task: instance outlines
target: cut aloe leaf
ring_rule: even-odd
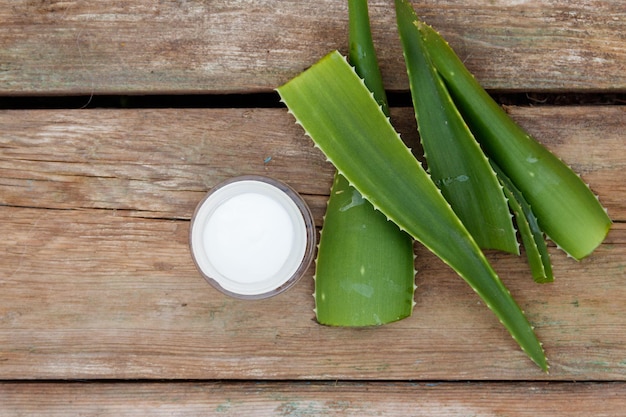
[[[337,173],[332,186],[320,239],[316,263],[315,286],[316,315],[318,323],[335,326],[368,326],[385,324],[402,319],[411,315],[414,303],[413,298],[415,286],[414,254],[412,238],[379,212],[353,188],[341,174]],[[385,92],[371,36],[366,0],[349,0],[350,60],[387,115],[388,109]]]
[[[576,259],[581,259],[589,255],[604,240],[611,226],[611,220],[597,198],[585,183],[569,167],[521,128],[484,90],[443,38],[433,29],[422,22],[416,22],[433,63],[445,81],[455,103],[477,139],[489,157],[493,159],[521,192],[532,207],[541,228],[560,248]]]
[[[369,90],[373,93],[374,97],[381,107],[387,116],[389,116],[389,110],[381,72],[378,63],[377,57],[372,38],[368,11],[367,0],[348,0],[349,22],[349,63],[354,66],[357,73],[364,81]]]
[[[494,168],[504,188],[511,209],[515,216],[522,241],[534,281],[538,283],[548,283],[554,281],[550,257],[547,248],[543,231],[539,227],[537,219],[533,212],[531,207],[525,199],[523,195],[503,172],[494,163]]]
[[[429,172],[447,200],[481,248],[498,249],[519,255],[519,247],[509,208],[500,183],[488,161],[464,120],[456,108],[444,84],[431,62],[415,23],[418,19],[411,5],[405,1],[396,0],[397,21],[410,83],[411,93],[420,136],[428,166]]]
[[[305,131],[344,177],[377,209],[430,250],[451,267],[468,283],[494,313],[529,357],[542,369],[547,370],[547,361],[543,350],[529,322],[476,243],[429,176],[402,141],[368,89],[344,57],[335,50],[295,78],[277,89],[283,101]]]
[[[315,292],[317,321],[322,324],[336,326],[368,326],[386,324],[409,316],[413,310],[414,280],[415,274],[412,239],[381,213],[375,210],[348,182],[342,175],[336,175],[321,234],[316,265]]]

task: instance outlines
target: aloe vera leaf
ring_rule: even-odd
[[[365,84],[372,93],[376,100],[382,108],[384,113],[389,117],[389,109],[385,90],[372,37],[368,11],[367,0],[348,0],[349,24],[349,63],[354,66],[357,74],[364,80]]]
[[[523,195],[503,172],[494,164],[494,168],[504,188],[511,209],[514,213],[522,241],[534,281],[538,283],[548,283],[554,281],[550,257],[547,248],[543,231],[539,227],[537,219],[532,210],[531,206],[525,199]]]
[[[428,166],[429,173],[457,214],[481,248],[498,249],[519,255],[519,247],[509,208],[501,185],[487,159],[470,130],[455,106],[443,82],[431,62],[415,23],[418,19],[411,5],[403,0],[396,0],[397,22],[403,49],[418,128]]]
[[[410,316],[414,305],[414,255],[412,239],[381,213],[375,210],[348,182],[342,175],[336,175],[321,234],[316,263],[315,294],[317,321],[322,324],[336,326],[368,326],[385,324]]]
[[[532,207],[541,228],[558,246],[575,259],[581,259],[589,255],[605,238],[611,226],[611,220],[596,196],[574,171],[521,128],[484,90],[447,43],[436,31],[420,21],[417,24],[433,62],[444,80],[458,108],[489,157],[493,159],[523,194]]]
[[[543,350],[530,324],[508,290],[501,281],[470,234],[456,215],[427,173],[405,145],[364,84],[345,59],[337,51],[333,51],[302,73],[277,89],[283,101],[307,134],[348,181],[377,209],[430,250],[451,267],[468,283],[494,313],[529,357],[541,368],[547,372],[547,361]]]
[[[415,288],[414,252],[412,238],[379,212],[353,188],[341,174],[336,173],[331,190],[320,238],[316,262],[315,289],[316,316],[319,323],[336,326],[367,326],[385,324],[410,316],[414,305],[413,296]],[[371,35],[366,0],[349,0],[349,28],[350,60],[387,115],[389,110]]]

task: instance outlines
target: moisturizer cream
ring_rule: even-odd
[[[315,229],[310,210],[300,196],[286,184],[270,178],[258,176],[245,176],[234,178],[218,185],[200,202],[192,219],[190,233],[191,253],[198,269],[211,284],[226,294],[240,298],[263,298],[278,294],[293,285],[307,269],[312,259],[315,246]]]

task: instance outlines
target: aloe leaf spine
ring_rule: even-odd
[[[429,176],[402,141],[370,92],[343,56],[334,50],[311,67],[277,89],[289,111],[335,167],[373,206],[430,250],[451,267],[464,279],[494,313],[529,357],[542,369],[547,370],[547,361],[542,347],[531,325],[472,237]]]
[[[511,210],[514,214],[522,242],[525,249],[532,276],[535,282],[540,283],[548,283],[554,281],[550,256],[547,247],[544,234],[539,225],[530,205],[525,199],[523,195],[503,172],[494,163],[493,166],[504,188]]]
[[[499,166],[521,192],[532,207],[541,228],[551,240],[575,259],[581,259],[589,255],[606,237],[612,222],[596,196],[577,174],[562,161],[531,136],[508,115],[485,91],[448,44],[434,29],[422,22],[417,24],[435,67],[445,81],[455,103],[476,137],[489,157]]]
[[[375,210],[343,176],[338,174],[334,180],[321,233],[315,272],[315,300],[317,321],[323,325],[356,327],[380,325],[403,319],[411,315],[414,304],[415,275],[413,243],[411,237],[391,222],[380,212]]]
[[[519,247],[509,208],[501,185],[489,162],[461,115],[456,108],[443,82],[437,73],[431,61],[420,34],[415,24],[418,19],[411,5],[403,0],[396,0],[397,22],[409,79],[416,119],[430,174],[451,206],[470,232],[481,248],[496,249],[519,254]]]
[[[336,326],[368,326],[384,324],[402,319],[411,315],[414,304],[415,277],[413,241],[411,237],[389,221],[355,190],[341,174],[336,173],[332,186],[319,242],[315,276],[315,308],[317,321],[322,324]],[[350,61],[386,114],[389,115],[385,91],[372,40],[366,0],[349,0],[349,29]]]
[[[382,108],[384,113],[389,117],[389,111],[387,99],[383,81],[371,32],[367,0],[348,0],[349,24],[349,63],[354,66],[356,73],[364,80],[365,84],[372,93],[376,100]]]

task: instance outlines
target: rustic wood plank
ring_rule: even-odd
[[[381,328],[363,329],[334,329],[314,323],[311,270],[291,291],[266,301],[248,302],[228,298],[209,287],[194,269],[187,247],[188,221],[119,217],[113,211],[32,209],[0,207],[0,247],[0,379],[67,378],[334,379],[485,379],[626,380],[625,264],[626,254],[626,224],[617,222],[607,240],[592,256],[579,263],[552,249],[556,283],[548,285],[533,284],[523,259],[494,252],[489,258],[535,326],[551,360],[551,375],[545,375],[532,365],[494,317],[467,286],[439,260],[417,246],[417,303],[413,317]]]
[[[54,383],[12,384],[0,384],[1,417],[9,417],[25,415],[55,417],[94,415],[100,417],[125,415],[130,416],[208,416],[212,415],[229,416],[339,416],[343,417],[392,416],[436,417],[465,416],[488,417],[494,416],[611,417],[622,415],[626,402],[626,386],[622,383],[470,383],[466,384],[434,383],[239,383],[124,383],[120,384],[100,383],[80,383],[64,384]]]
[[[3,128],[0,144],[0,205],[66,209],[89,208],[117,210],[119,215],[188,219],[204,193],[218,182],[231,176],[245,174],[269,175],[289,183],[307,198],[320,225],[334,171],[284,109],[222,109],[104,110],[76,111],[0,111],[0,124]],[[592,187],[615,220],[626,220],[626,177],[623,133],[626,129],[626,111],[621,106],[591,107],[509,107],[510,114],[556,154],[574,167]],[[392,109],[394,124],[411,147],[419,148],[414,118],[411,108]]]
[[[0,95],[53,94],[219,93],[270,91],[306,68],[332,49],[347,50],[347,6],[344,0],[288,1],[253,0],[238,2],[125,1],[111,0],[106,2],[2,0],[0,6]],[[626,30],[626,11],[621,0],[568,1],[562,0],[493,1],[489,0],[426,0],[415,4],[419,14],[443,33],[483,84],[490,89],[513,91],[589,91],[626,89],[626,51],[623,47]],[[377,43],[386,84],[390,90],[407,89],[407,82],[395,26],[395,14],[392,0],[370,1],[374,36]]]

